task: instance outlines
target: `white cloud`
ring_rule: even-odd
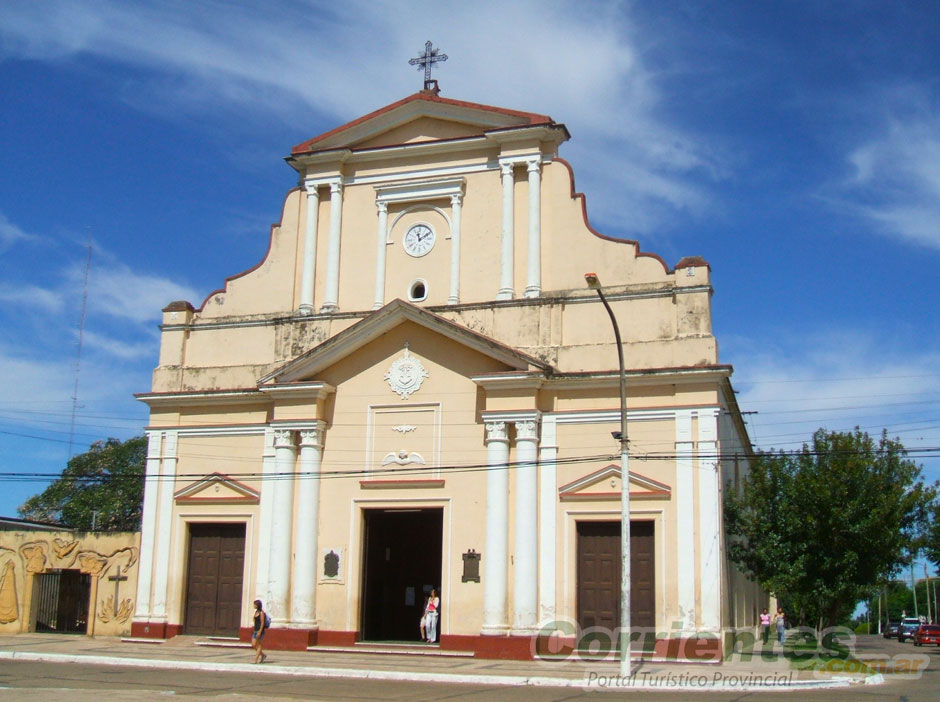
[[[305,112],[325,123],[340,124],[421,88],[421,75],[406,65],[429,37],[450,57],[435,73],[447,96],[549,114],[570,126],[577,145],[569,150],[583,190],[593,192],[591,215],[629,232],[650,231],[665,218],[702,212],[709,200],[702,183],[719,176],[718,158],[699,139],[670,126],[654,73],[644,64],[644,32],[629,15],[629,4],[568,4],[537,1],[457,3],[422,2],[272,3],[260,6],[229,5],[222,13],[215,4],[186,2],[128,3],[111,1],[0,4],[0,35],[7,55],[52,61],[91,55],[151,72],[126,84],[125,98],[141,109],[164,110],[167,117],[229,106],[234,113],[250,115],[264,109],[295,125]],[[643,217],[623,218],[623,211],[644,212]],[[531,40],[519,41],[522,27]]]
[[[22,229],[13,223],[2,213],[0,213],[0,255],[19,242],[28,242],[37,241],[38,237],[27,233]]]
[[[155,337],[138,342],[132,342],[115,338],[106,334],[102,334],[86,329],[83,338],[85,348],[96,351],[102,354],[126,361],[151,360],[155,366],[159,349],[159,339]]]
[[[142,325],[150,324],[159,317],[160,310],[173,300],[202,301],[196,292],[190,288],[163,277],[138,273],[125,264],[114,260],[99,250],[99,254],[104,256],[106,263],[102,265],[93,261],[88,280],[88,316],[97,315],[116,318]],[[84,276],[84,266],[75,266],[68,271],[67,276],[71,290],[80,291]]]
[[[726,338],[724,357],[732,360],[737,370],[734,381],[741,410],[758,412],[748,418],[752,442],[760,448],[794,449],[810,439],[814,431],[821,427],[834,431],[850,430],[857,425],[874,437],[886,428],[890,437],[898,437],[907,448],[940,446],[940,421],[937,398],[940,394],[940,352],[930,350],[895,348],[881,336],[857,331],[829,330],[800,336],[793,334],[776,342],[758,341],[739,337]],[[911,458],[924,464],[929,479],[940,479],[940,461],[915,454]]]
[[[924,114],[925,110],[915,109],[906,119],[890,118],[881,135],[855,148],[847,158],[854,172],[843,186],[848,205],[855,214],[868,220],[883,234],[935,249],[940,249],[940,114]]]
[[[22,306],[23,310],[30,313],[37,311],[53,314],[61,312],[64,307],[64,300],[61,293],[29,284],[18,284],[0,283],[0,302]]]

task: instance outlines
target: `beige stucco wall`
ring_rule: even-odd
[[[0,633],[21,633],[35,630],[39,588],[38,577],[55,569],[75,570],[91,575],[87,634],[118,635],[129,633],[136,600],[137,574],[140,533],[98,533],[58,531],[0,531]],[[117,569],[126,580],[109,581],[109,577],[118,577]],[[118,585],[118,598],[115,602],[115,581]]]
[[[270,428],[318,420],[324,422],[321,493],[317,555],[331,548],[342,555],[339,577],[317,580],[317,617],[320,630],[357,631],[360,625],[364,510],[407,507],[443,509],[442,597],[444,634],[478,635],[482,627],[483,586],[460,582],[462,552],[484,550],[486,474],[447,468],[487,464],[484,412],[538,411],[557,428],[553,447],[543,443],[541,451],[557,451],[558,466],[540,470],[540,492],[554,496],[553,506],[539,517],[555,525],[553,592],[539,606],[565,618],[577,616],[576,559],[578,520],[619,520],[619,504],[609,498],[557,500],[559,488],[618,461],[618,443],[611,438],[619,408],[616,349],[608,315],[583,278],[588,271],[599,275],[622,330],[628,382],[632,472],[669,486],[670,494],[637,498],[632,515],[655,522],[656,625],[666,631],[679,616],[679,582],[698,573],[680,563],[675,546],[680,516],[692,527],[696,563],[701,563],[700,504],[689,515],[677,515],[676,416],[679,411],[720,408],[735,413],[721,397],[730,369],[721,367],[711,325],[711,287],[709,266],[700,260],[674,270],[633,242],[609,240],[591,229],[569,165],[556,157],[556,142],[481,140],[478,146],[447,151],[393,151],[312,162],[306,175],[320,177],[313,316],[299,316],[308,198],[303,188],[288,191],[265,258],[250,269],[229,279],[195,309],[176,306],[164,312],[160,362],[153,375],[151,431],[179,431],[175,493],[211,473],[222,473],[263,497],[271,486],[258,478],[273,459]],[[405,320],[302,379],[332,388],[320,400],[255,392],[260,379],[372,315],[379,243],[376,186],[433,172],[462,182],[459,304],[449,304],[454,209],[449,198],[390,203],[384,240],[384,304],[405,296],[415,279],[427,283],[428,299],[414,303],[443,318],[553,366],[540,378],[519,384],[477,381],[473,377],[520,371],[474,345],[456,342],[433,327]],[[233,521],[247,524],[242,619],[249,626],[251,603],[265,583],[261,503],[245,500],[229,504],[172,500],[167,621],[183,622],[189,523]],[[529,261],[529,186],[525,164],[513,168],[514,299],[498,300],[503,191],[498,159],[540,153],[541,294],[523,299]],[[400,451],[420,453],[440,483],[402,488],[369,486],[386,456]],[[332,203],[325,178],[344,178],[337,314],[318,313],[326,295]],[[475,133],[473,128],[423,118],[356,144],[358,148],[417,143]],[[722,559],[722,623],[747,624],[759,593]],[[404,399],[391,390],[384,376],[406,348],[429,372],[419,391]],[[436,231],[436,246],[425,256],[416,259],[403,252],[402,237],[416,223],[428,224]],[[718,450],[747,443],[745,431],[720,416]],[[696,460],[687,489],[698,495],[702,466]],[[702,585],[696,581],[695,606],[701,623]],[[204,401],[190,397],[174,400],[172,393],[208,393]],[[510,506],[508,542],[511,556],[515,525]],[[245,391],[237,402],[212,393]],[[393,430],[396,424],[414,425],[405,438]],[[511,475],[509,505],[514,505],[516,483]],[[295,495],[294,515],[305,508]],[[719,486],[729,466],[720,464]]]

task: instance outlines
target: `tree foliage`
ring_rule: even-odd
[[[828,432],[821,428],[814,434],[812,442],[797,453],[758,453],[739,495],[729,491],[724,502],[730,557],[767,590],[788,603],[791,613],[806,623],[832,625],[851,613],[857,603],[888,580],[900,569],[924,525],[935,490],[922,484],[920,467],[906,457],[904,446],[882,434],[878,443],[857,428],[852,432]]]
[[[48,522],[83,530],[120,531],[134,531],[140,528],[143,496],[146,450],[145,437],[135,437],[124,442],[111,438],[93,443],[88,451],[70,459],[61,476],[40,493],[28,499],[18,510],[22,518]]]

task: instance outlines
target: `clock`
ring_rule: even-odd
[[[433,229],[426,225],[422,224],[416,224],[407,231],[404,237],[403,243],[405,252],[412,257],[420,257],[425,255],[431,250],[434,245],[436,236]]]

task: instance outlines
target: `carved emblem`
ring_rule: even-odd
[[[400,450],[397,454],[393,452],[387,454],[384,458],[382,464],[384,466],[394,463],[399,465],[418,464],[426,464],[426,462],[420,454],[416,452],[409,453],[404,450]]]
[[[418,358],[410,355],[408,343],[406,341],[404,354],[395,360],[384,377],[393,391],[400,395],[401,399],[407,399],[412,394],[419,390],[424,380],[430,375]]]
[[[330,578],[335,578],[338,576],[340,559],[339,555],[332,550],[330,550],[328,554],[325,555],[324,560],[324,576]]]

